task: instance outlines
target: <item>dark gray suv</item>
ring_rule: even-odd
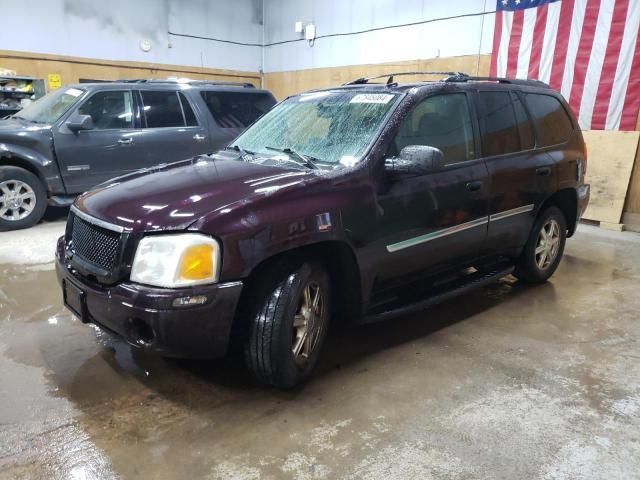
[[[112,178],[138,170],[214,151],[226,146],[240,133],[276,103],[273,95],[250,84],[198,81],[137,80],[130,81],[70,85],[51,93],[14,115],[0,121],[0,231],[30,227],[41,219],[48,204],[62,206],[70,204],[76,195]]]

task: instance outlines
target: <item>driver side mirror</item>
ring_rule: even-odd
[[[443,166],[444,164],[444,156],[442,151],[434,147],[422,145],[411,145],[403,148],[398,156],[385,160],[385,170],[394,175],[406,175],[417,176],[424,175]]]
[[[74,114],[67,120],[65,124],[69,130],[75,133],[82,130],[90,130],[94,128],[93,120],[90,115],[86,115]]]

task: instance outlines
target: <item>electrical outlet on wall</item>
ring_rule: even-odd
[[[304,29],[305,39],[310,42],[315,40],[316,36],[316,28],[314,24],[310,23],[306,25]]]

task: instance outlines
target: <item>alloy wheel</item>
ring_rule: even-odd
[[[36,195],[33,189],[26,183],[19,180],[7,180],[0,183],[0,218],[9,221],[19,221],[29,216],[34,210],[36,206]]]
[[[560,228],[559,224],[555,219],[551,218],[543,225],[537,239],[535,251],[535,260],[537,265],[540,270],[546,270],[555,260],[559,251],[560,241]]]
[[[319,284],[315,282],[309,282],[305,287],[301,296],[298,309],[294,317],[293,325],[292,346],[292,352],[297,363],[302,364],[306,363],[311,357],[317,347],[323,331],[325,327],[325,299],[321,288]]]

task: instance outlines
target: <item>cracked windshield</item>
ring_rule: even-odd
[[[361,159],[381,125],[383,120],[394,104],[398,95],[385,93],[359,93],[339,90],[314,92],[293,97],[281,103],[263,117],[236,140],[231,148],[241,149],[250,154],[274,156],[289,156],[289,161],[311,168],[336,168],[353,166]]]

